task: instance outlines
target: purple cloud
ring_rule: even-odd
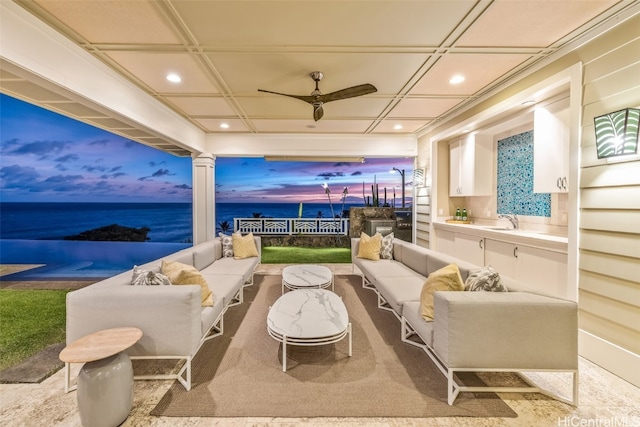
[[[104,180],[111,179],[119,178],[119,177],[127,175],[126,173],[122,172],[116,172],[118,173],[107,174],[101,175],[100,178]]]
[[[332,178],[339,177],[343,177],[345,173],[341,172],[324,172],[319,174],[316,176],[323,178],[327,180],[329,180]]]
[[[87,171],[91,173],[96,172],[106,172],[108,168],[104,166],[99,166],[86,165],[82,166],[82,169]]]
[[[38,182],[39,174],[34,167],[25,167],[14,164],[0,169],[0,178],[2,181],[1,187],[6,189],[13,188],[27,188]]]
[[[172,173],[167,169],[160,169],[158,170],[152,174],[152,177],[171,176],[176,174]]]
[[[28,143],[21,145],[15,139],[9,144],[5,144],[5,148],[16,147],[8,150],[4,149],[3,155],[32,155],[37,156],[40,160],[49,158],[52,155],[59,154],[64,150],[68,143],[61,141],[37,141]]]
[[[95,140],[91,142],[89,142],[89,145],[99,145],[106,146],[109,141],[108,139],[98,139],[100,140]]]
[[[68,154],[63,156],[62,156],[55,159],[56,163],[57,162],[65,163],[79,160],[79,156],[76,154]]]

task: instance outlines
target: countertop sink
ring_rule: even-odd
[[[515,231],[515,229],[513,228],[502,226],[479,226],[480,228],[490,230],[509,231]]]

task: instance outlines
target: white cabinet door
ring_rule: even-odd
[[[436,249],[437,251],[448,255],[455,256],[456,252],[455,241],[455,233],[450,231],[442,230],[436,230]]]
[[[484,266],[484,238],[476,236],[458,233],[455,233],[455,244],[456,252],[455,256],[460,259],[479,266]]]
[[[516,274],[517,270],[517,249],[516,251],[517,245],[510,243],[489,239],[485,239],[485,265],[489,265],[500,274],[517,280]]]
[[[463,151],[462,141],[458,141],[450,144],[450,169],[449,192],[450,197],[457,197],[461,196],[461,181],[460,183],[461,176],[462,149]]]
[[[516,279],[541,291],[541,292],[561,298],[571,299],[575,298],[575,292],[570,292],[567,288],[567,254],[560,253],[542,249],[520,245],[517,249],[517,275]]]
[[[567,274],[567,254],[552,251],[528,246],[486,239],[485,244],[485,263],[491,266],[500,274],[521,282],[529,288],[534,289],[546,294],[568,299],[575,299],[576,292],[568,289]]]
[[[534,193],[552,193],[567,192],[569,187],[568,177],[569,165],[569,102],[567,98],[550,104],[536,107],[534,114]]]
[[[491,135],[472,134],[459,141],[454,142],[450,144],[450,176],[449,195],[452,197],[479,196],[490,195],[493,193],[492,185],[493,151],[493,139]]]

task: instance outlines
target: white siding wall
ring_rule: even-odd
[[[606,47],[604,43],[596,41],[595,45],[603,44],[600,49],[587,49],[582,59],[584,67],[580,181],[579,306],[579,326],[581,330],[581,354],[634,383],[640,384],[640,280],[640,159],[620,163],[608,163],[604,160],[598,160],[595,149],[594,117],[628,107],[640,108],[640,19],[635,19],[635,26],[625,26],[628,39],[619,45]]]
[[[415,231],[415,242],[419,245],[428,248],[430,240],[431,210],[431,176],[430,178],[431,169],[430,152],[431,148],[428,138],[424,138],[418,141],[418,158],[416,167],[425,169],[425,175],[426,185],[423,187],[417,187],[415,190],[416,203],[415,201],[415,214],[416,218]]]

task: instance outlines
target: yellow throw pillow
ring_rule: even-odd
[[[421,316],[427,321],[433,321],[434,317],[434,291],[464,291],[464,284],[462,280],[458,266],[455,264],[450,264],[430,274],[424,284],[421,293]]]
[[[205,279],[194,266],[174,261],[162,260],[161,267],[161,272],[168,277],[173,285],[201,285],[202,306],[213,306],[213,295]]]
[[[234,233],[232,236],[232,243],[233,247],[234,259],[241,259],[258,256],[258,252],[252,232],[245,236],[237,235]]]
[[[380,260],[380,254],[382,239],[381,233],[376,233],[375,235],[370,237],[366,233],[362,232],[361,234],[358,253],[356,257],[366,259],[377,261]]]
[[[172,283],[174,282],[179,274],[183,270],[187,270],[198,271],[194,266],[175,261],[162,260],[161,265],[161,273],[167,276]]]
[[[213,306],[213,294],[204,278],[198,271],[188,270],[181,270],[177,276],[175,281],[171,280],[173,285],[201,285],[201,299],[203,307],[208,306]]]

